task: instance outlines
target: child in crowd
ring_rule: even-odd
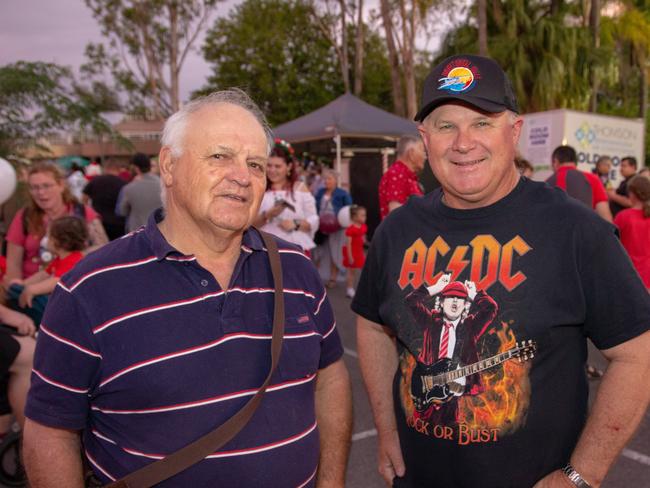
[[[12,308],[28,314],[36,324],[40,323],[49,295],[53,291],[61,276],[72,269],[76,263],[82,259],[88,236],[88,229],[84,220],[74,216],[64,216],[53,221],[50,226],[47,243],[48,248],[56,256],[47,267],[24,280],[13,280],[8,294]]]
[[[347,271],[347,275],[346,279],[347,287],[346,296],[352,298],[355,293],[356,270],[362,268],[365,262],[364,246],[367,231],[366,218],[367,212],[363,206],[353,205],[350,208],[351,225],[346,229],[345,234],[347,238],[346,244],[343,248],[343,264]]]
[[[618,213],[613,222],[619,229],[622,244],[630,256],[631,260],[648,289],[650,290],[650,249],[648,245],[650,241],[650,179],[640,176],[635,176],[629,182],[627,186],[629,197],[632,204],[631,208],[625,209]]]

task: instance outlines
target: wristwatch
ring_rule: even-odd
[[[294,219],[294,231],[298,231],[300,228],[300,224],[301,226],[300,220],[296,219]]]
[[[574,485],[578,488],[592,488],[590,484],[576,471],[570,463],[566,463],[568,464],[562,469],[562,471]]]

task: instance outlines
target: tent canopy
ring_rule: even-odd
[[[350,93],[346,93],[328,104],[308,114],[276,127],[273,132],[278,137],[293,143],[329,138],[339,135],[343,137],[359,137],[398,138],[405,134],[417,134],[417,126],[415,122],[395,115],[366,103]]]

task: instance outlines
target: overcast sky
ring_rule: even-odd
[[[83,0],[0,0],[0,66],[20,60],[52,62],[73,68],[77,75],[79,66],[85,61],[84,50],[87,43],[91,41],[97,42],[102,40],[100,29]],[[188,99],[191,92],[202,87],[211,70],[198,51],[203,41],[202,37],[195,42],[193,51],[187,57],[182,70],[180,82],[181,97],[184,101]],[[217,16],[227,15],[229,9],[239,0],[227,0],[220,3],[209,24],[209,27]],[[433,42],[418,42],[420,48],[437,49],[440,40],[436,38]],[[366,10],[376,8],[378,0],[366,0]],[[443,18],[442,26],[448,22]],[[439,26],[437,30],[445,30]]]
[[[72,66],[78,75],[78,68],[84,61],[84,50],[87,43],[91,41],[97,42],[102,40],[99,27],[83,0],[0,0],[0,66],[20,60],[53,62],[61,65]],[[202,87],[210,71],[209,67],[198,52],[191,52],[186,59],[181,77],[181,96],[185,101],[192,91]],[[219,5],[218,12],[225,14],[231,1]],[[195,49],[201,46],[201,40],[195,42]]]

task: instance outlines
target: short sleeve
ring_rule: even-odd
[[[23,215],[25,210],[21,208],[15,215],[9,227],[6,237],[7,241],[17,245],[24,246],[25,241],[26,237],[23,231]]]
[[[579,256],[579,270],[586,308],[585,332],[599,349],[606,349],[616,346],[641,334],[650,329],[650,296],[615,233],[614,226],[603,221],[591,226],[586,226],[581,230],[586,234],[580,240],[582,248]]]
[[[55,428],[80,430],[86,427],[89,408],[89,398],[99,374],[101,355],[97,350],[86,314],[74,295],[57,286],[51,296],[41,326],[36,349],[29,393],[24,415],[37,422]]]
[[[594,207],[597,203],[604,202],[608,202],[608,196],[606,192],[605,188],[602,182],[598,177],[592,178],[593,184],[592,183],[593,193],[593,201]]]

